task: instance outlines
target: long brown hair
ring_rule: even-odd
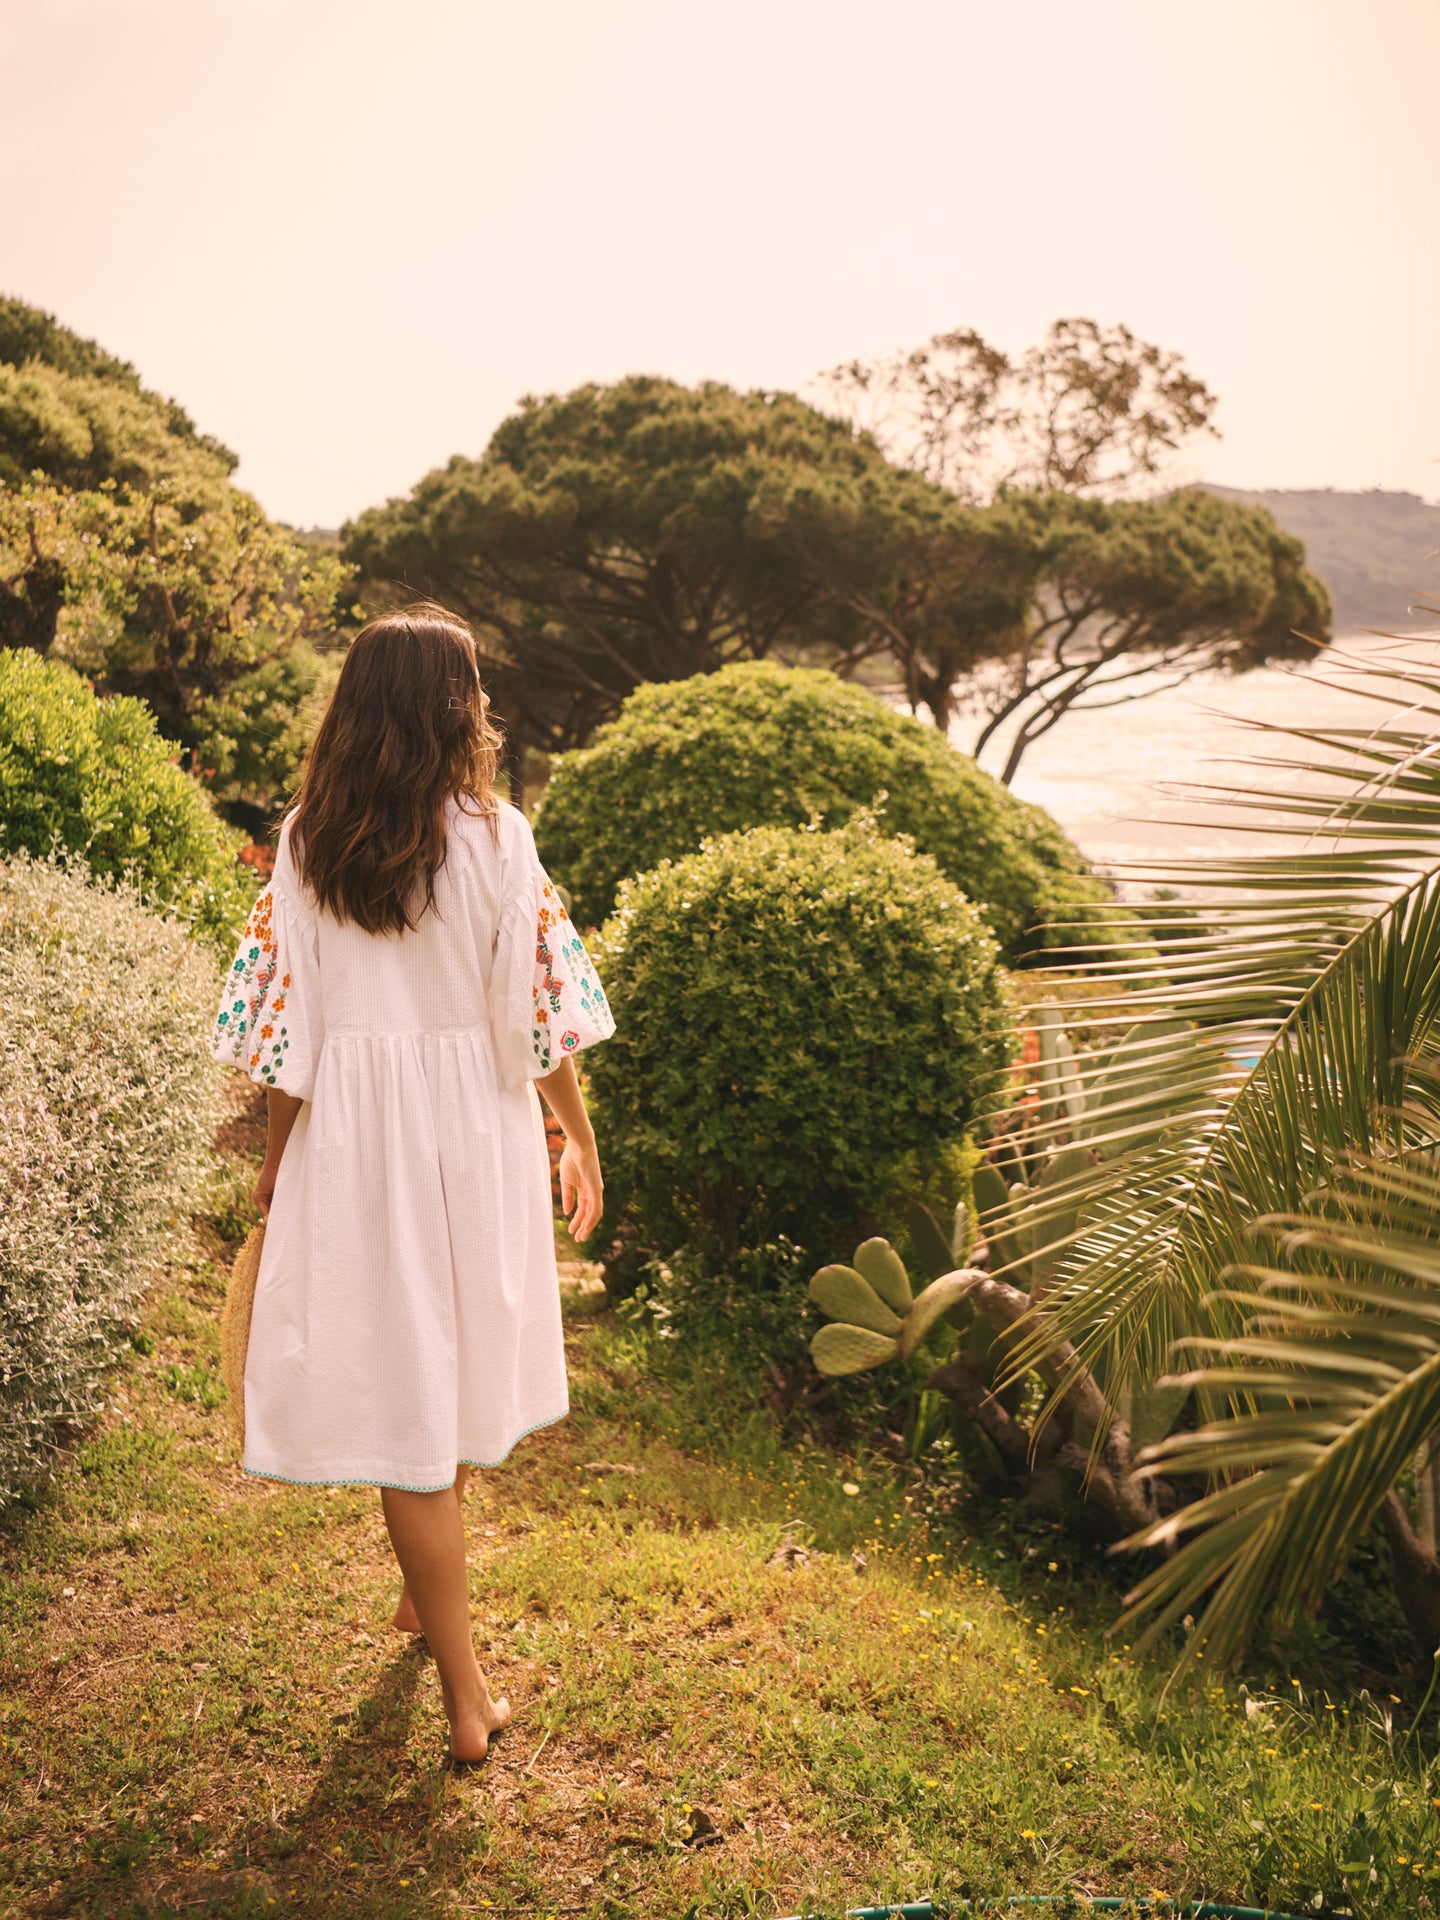
[[[494,784],[501,737],[488,718],[473,636],[464,622],[428,601],[385,615],[366,624],[349,646],[336,687],[307,758],[291,835],[299,871],[322,907],[372,933],[404,932],[434,903],[435,877],[445,858],[446,805],[455,798],[472,813],[495,814]]]

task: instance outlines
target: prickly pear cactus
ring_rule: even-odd
[[[895,1359],[906,1360],[917,1351],[944,1316],[960,1306],[976,1275],[953,1265],[916,1294],[903,1260],[887,1240],[872,1237],[856,1250],[853,1266],[833,1265],[818,1270],[809,1284],[809,1296],[832,1320],[812,1338],[811,1353],[818,1371],[833,1377],[859,1372]]]
[[[1046,1451],[1065,1462],[1062,1438],[1083,1466],[1095,1429],[1068,1403],[1058,1405],[1054,1426],[1020,1424],[1026,1386],[1006,1364],[1012,1326],[1025,1321],[1051,1288],[1083,1227],[1074,1196],[1093,1167],[1161,1127],[1175,1092],[1175,1068],[1157,1069],[1153,1084],[1136,1078],[1135,1065],[1150,1054],[1174,1060],[1160,1024],[1128,1031],[1109,1055],[1077,1056],[1055,1005],[1034,1011],[1035,1049],[1027,1096],[999,1126],[988,1156],[973,1172],[971,1194],[957,1206],[947,1230],[919,1201],[910,1206],[907,1222],[909,1246],[926,1282],[917,1288],[896,1249],[885,1239],[870,1239],[856,1250],[852,1264],[823,1267],[810,1281],[810,1297],[829,1319],[810,1342],[813,1361],[822,1375],[843,1376],[909,1359],[943,1328],[946,1332],[927,1391],[950,1398],[956,1443],[980,1470],[1009,1482],[1039,1479],[1036,1456]],[[1129,1475],[1131,1456],[1169,1430],[1183,1408],[1184,1389],[1127,1382],[1107,1404],[1098,1381],[1089,1400],[1101,1425],[1117,1415],[1129,1437],[1115,1469]],[[1076,1484],[1088,1487],[1084,1474],[1069,1462]]]

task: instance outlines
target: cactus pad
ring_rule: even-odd
[[[883,1363],[895,1357],[898,1351],[898,1341],[867,1329],[847,1324],[830,1324],[820,1329],[811,1340],[811,1354],[818,1372],[832,1377],[855,1373]]]
[[[902,1322],[859,1271],[843,1265],[832,1265],[820,1269],[811,1279],[808,1290],[811,1299],[832,1319],[882,1335],[897,1336]]]
[[[964,1298],[974,1276],[970,1273],[957,1271],[937,1279],[927,1286],[906,1315],[899,1338],[899,1356],[902,1360],[910,1357],[941,1318]]]
[[[854,1265],[882,1300],[898,1314],[903,1315],[911,1304],[913,1296],[910,1280],[904,1263],[889,1242],[876,1236],[863,1243],[854,1254]]]

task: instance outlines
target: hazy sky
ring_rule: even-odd
[[[1179,350],[1220,395],[1223,440],[1198,454],[1191,475],[1250,486],[1393,487],[1440,495],[1440,262],[1434,86],[1440,63],[1438,0],[717,0],[0,0],[0,288],[41,304],[125,357],[243,455],[240,476],[278,516],[324,526],[400,490],[455,450],[478,451],[517,396],[640,371],[795,388],[824,366],[970,324],[1009,349],[1024,348],[1058,315],[1093,314]]]

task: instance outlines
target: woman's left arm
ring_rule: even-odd
[[[283,1152],[303,1102],[298,1098],[271,1086],[267,1091],[267,1111],[268,1129],[266,1155],[252,1192],[253,1200],[267,1221]]]
[[[536,1083],[567,1137],[560,1164],[561,1209],[576,1242],[584,1241],[601,1221],[603,1205],[603,1183],[595,1138],[572,1058],[567,1058],[551,1073],[538,1079]]]

